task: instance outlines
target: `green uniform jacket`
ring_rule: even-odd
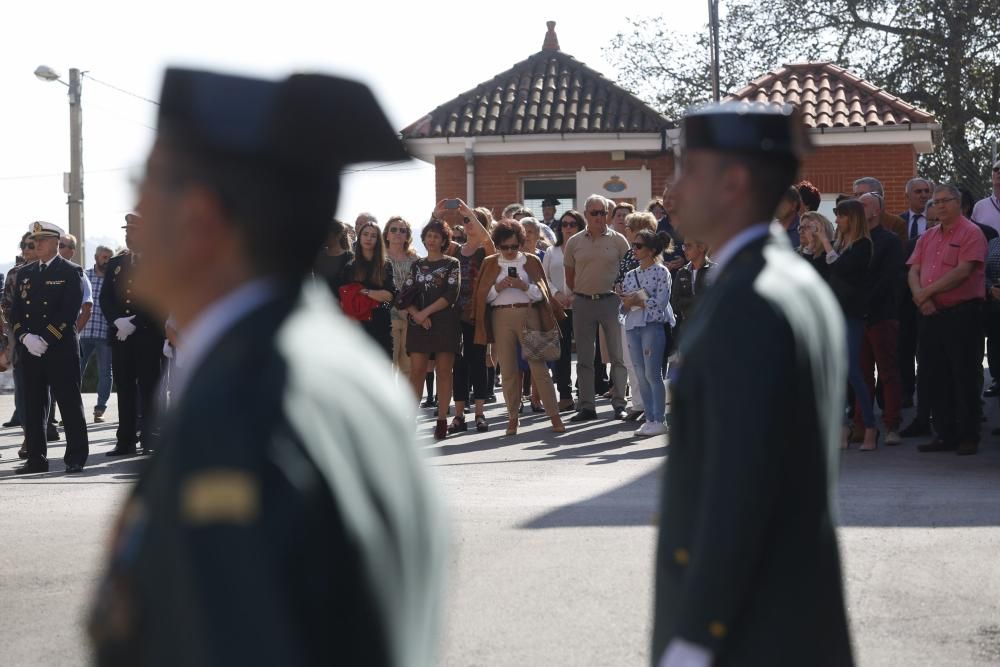
[[[336,306],[324,287],[311,286],[269,301],[234,325],[209,353],[163,421],[161,445],[128,502],[116,530],[111,561],[90,622],[97,665],[425,665],[433,663],[444,547],[443,519],[413,438],[412,396],[395,386],[387,360],[360,330],[333,312]]]
[[[845,325],[837,301],[814,270],[794,254],[783,235],[771,234],[746,246],[724,267],[696,304],[681,344],[681,366],[672,393],[671,441],[661,502],[652,662],[656,665],[671,640],[678,637],[713,650],[716,665],[820,666],[853,664],[835,525],[835,492],[847,362]]]

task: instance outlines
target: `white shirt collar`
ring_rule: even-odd
[[[172,403],[180,396],[191,377],[215,344],[237,321],[269,300],[276,293],[276,285],[270,279],[258,279],[241,286],[210,305],[180,333],[180,338],[176,361],[176,371],[171,379],[171,399]]]
[[[40,270],[47,270],[56,259],[56,258],[59,257],[58,253],[51,258],[51,259],[46,262],[38,261]]]
[[[715,265],[708,279],[719,276],[727,265],[735,256],[738,252],[751,243],[769,234],[771,223],[758,223],[748,227],[727,241],[717,252],[713,253],[713,260]]]

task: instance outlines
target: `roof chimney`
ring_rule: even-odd
[[[556,21],[548,21],[546,24],[548,29],[544,41],[542,49],[544,51],[559,51],[560,49],[557,36],[555,32]]]

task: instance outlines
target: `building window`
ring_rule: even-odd
[[[556,208],[555,219],[559,219],[565,211],[576,208],[576,178],[552,178],[550,179],[524,179],[522,183],[523,189],[523,205],[532,211],[538,219],[542,219],[542,202],[549,197],[555,197],[560,203]]]

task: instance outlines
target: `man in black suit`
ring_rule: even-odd
[[[918,176],[909,180],[905,187],[905,194],[909,208],[898,216],[904,221],[907,232],[908,239],[912,240],[917,238],[926,231],[928,224],[925,213],[927,204],[931,197],[934,183],[926,179]]]
[[[149,157],[139,203],[141,260],[135,267],[136,298],[163,319],[170,313],[180,332],[169,407],[161,419],[161,447],[123,508],[105,578],[91,616],[90,629],[97,665],[429,665],[433,660],[444,539],[439,507],[413,439],[412,397],[396,384],[385,354],[340,315],[326,287],[305,283],[337,205],[340,169],[353,162],[406,160],[402,144],[367,87],[353,81],[318,75],[296,75],[279,82],[169,68],[164,79],[155,144]]]
[[[126,244],[129,251],[109,260],[99,298],[101,310],[109,325],[108,339],[112,354],[112,372],[116,381],[119,421],[115,446],[105,456],[122,456],[136,454],[137,433],[144,454],[156,448],[153,428],[156,392],[160,377],[163,357],[164,329],[162,322],[149,315],[136,302],[135,270],[140,260],[137,243],[138,229],[141,223],[141,216],[131,213],[125,216]]]
[[[801,118],[788,107],[715,105],[687,116],[682,120],[683,170],[674,190],[683,233],[715,247],[712,283],[695,307],[680,345],[680,368],[673,386],[671,441],[661,504],[652,664],[664,667],[679,665],[848,665],[853,664],[835,525],[834,486],[836,482],[847,359],[845,323],[834,296],[816,273],[792,251],[785,230],[768,226],[781,195],[794,180],[808,141]]]
[[[81,472],[89,454],[88,436],[80,389],[80,351],[76,324],[83,300],[83,272],[81,267],[59,256],[58,244],[63,232],[59,226],[48,222],[35,222],[31,224],[32,239],[35,245],[37,261],[19,270],[10,312],[12,329],[19,348],[17,352],[21,365],[20,380],[24,383],[25,435],[26,463],[15,471],[20,474],[48,472],[46,425],[50,401],[49,389],[63,416],[67,443],[64,458],[67,473]]]

